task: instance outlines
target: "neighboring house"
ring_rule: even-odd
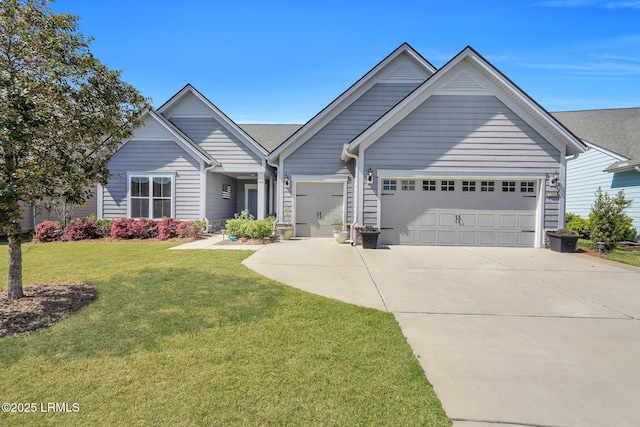
[[[355,227],[369,225],[381,228],[380,244],[513,246],[541,247],[544,243],[544,230],[564,227],[566,156],[585,152],[584,144],[553,117],[470,47],[466,48],[438,71],[407,44],[403,44],[270,154],[269,163],[278,167],[277,210],[280,221],[292,221],[296,236],[327,236],[332,218],[340,216]]]
[[[144,122],[114,155],[108,167],[114,176],[105,187],[98,187],[96,209],[99,217],[175,217],[181,219],[203,218],[218,223],[247,208],[259,218],[276,211],[279,222],[293,223],[295,236],[331,236],[333,219],[339,218],[353,230],[369,225],[381,228],[381,244],[512,246],[542,247],[545,230],[564,227],[566,157],[582,153],[587,149],[577,137],[469,46],[438,70],[407,44],[401,45],[302,127],[298,125],[237,125],[189,84],[157,110],[145,113]]]
[[[551,113],[575,134],[581,138],[588,148],[587,152],[567,161],[567,198],[566,211],[586,217],[589,215],[598,187],[613,196],[622,190],[632,203],[625,213],[634,219],[634,227],[640,230],[640,108],[592,110]]]

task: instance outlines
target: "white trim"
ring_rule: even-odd
[[[584,140],[581,141],[589,148],[587,149],[594,149],[602,153],[617,159],[617,161],[626,161],[630,160],[630,159],[614,152],[604,148],[597,145]]]
[[[249,198],[248,193],[249,195],[249,190],[258,190],[258,185],[256,184],[245,184],[244,187],[244,209],[248,209]],[[258,210],[255,214],[259,214]]]
[[[153,209],[153,196],[152,179],[158,177],[171,178],[171,217],[175,219],[176,211],[176,194],[175,190],[177,173],[173,172],[127,172],[127,193],[126,197],[127,203],[127,218],[131,218],[131,177],[148,177],[149,179],[149,214]],[[144,218],[152,218],[150,215]]]
[[[205,164],[201,161],[200,168],[200,197],[199,201],[200,205],[199,210],[200,215],[200,219],[206,219],[207,183],[207,173]]]
[[[537,184],[538,186],[538,202],[536,208],[536,227],[534,239],[535,239],[534,247],[539,248],[543,247],[545,214],[546,194],[546,176],[543,178],[538,180]]]
[[[104,217],[104,187],[102,184],[98,183],[97,185],[96,194],[97,199],[96,200],[97,205],[96,208],[97,212],[96,213],[98,219],[103,219]]]
[[[514,173],[510,172],[501,172],[475,171],[432,171],[428,169],[420,170],[393,170],[379,169],[374,172],[378,178],[437,178],[462,179],[468,178],[481,179],[508,179],[525,180],[546,179],[546,174],[541,172],[529,173],[518,172]]]
[[[559,181],[557,184],[557,187],[559,195],[558,218],[558,229],[563,229],[565,225],[566,201],[566,180],[567,182],[566,174],[567,170],[566,165],[566,151],[562,150],[560,154]]]

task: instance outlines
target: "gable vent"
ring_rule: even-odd
[[[455,93],[487,93],[486,88],[479,83],[472,77],[466,72],[461,72],[442,88],[442,92]]]
[[[419,83],[423,82],[427,77],[420,74],[405,63],[401,63],[386,76],[381,81],[381,83]]]

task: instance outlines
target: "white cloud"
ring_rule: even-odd
[[[622,1],[620,2],[610,2],[606,4],[605,3],[605,7],[610,9],[627,8],[640,9],[640,1]]]
[[[585,0],[545,0],[534,3],[534,6],[556,8],[569,8],[592,7],[597,7],[611,9],[622,9],[627,8],[636,9],[640,9],[640,0],[622,1]]]

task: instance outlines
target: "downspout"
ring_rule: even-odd
[[[283,222],[283,213],[281,207],[280,193],[279,189],[281,184],[280,174],[280,170],[279,165],[272,163],[268,155],[265,158],[267,164],[274,168],[276,171],[276,183],[275,198],[273,194],[271,196],[275,203],[275,209],[277,214],[276,219],[274,223],[274,233],[276,229],[276,224]]]
[[[203,219],[205,220],[207,233],[210,229],[210,224],[209,220],[206,216],[206,206],[207,192],[208,172],[212,171],[220,165],[218,164],[214,164],[214,165],[204,168],[203,172],[204,176],[203,187],[203,191],[205,199],[204,201],[205,203],[204,209],[205,215]]]
[[[359,173],[358,166],[359,156],[348,152],[348,144],[343,145],[343,162],[346,158],[350,158],[355,160],[355,170],[353,194],[353,221],[350,228],[350,235],[351,245],[355,247],[356,241],[356,232],[355,230],[357,225],[358,211],[358,199],[359,201],[358,192],[358,182]]]

